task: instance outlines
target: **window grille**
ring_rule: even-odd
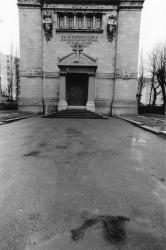
[[[65,28],[65,25],[64,16],[59,16],[59,28],[61,29]]]
[[[91,16],[87,16],[87,29],[92,29],[93,27],[93,17]]]
[[[96,22],[95,23],[96,29],[101,29],[102,24],[102,20],[100,16],[96,16]]]
[[[78,15],[77,18],[77,27],[78,29],[82,29],[83,27],[83,16],[82,15]]]
[[[71,15],[67,17],[67,25],[68,29],[73,29],[74,25],[74,17]]]
[[[85,16],[81,13],[76,14],[76,16],[74,16],[74,13],[69,13],[63,14],[65,13],[59,13],[58,16],[58,28],[61,29],[69,30],[73,29],[94,30],[101,30],[102,28],[102,15],[100,14],[90,14],[90,13]]]

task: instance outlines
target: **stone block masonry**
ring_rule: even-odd
[[[49,112],[57,110],[58,106],[63,109],[70,108],[68,104],[68,99],[73,98],[81,98],[81,93],[76,91],[69,97],[67,78],[68,80],[74,73],[88,80],[87,104],[83,108],[89,108],[94,111],[101,113],[113,115],[136,113],[137,64],[138,60],[139,36],[141,12],[143,0],[115,0],[108,4],[107,0],[99,1],[93,1],[89,0],[85,2],[81,0],[78,5],[74,0],[66,1],[50,0],[46,2],[37,0],[19,0],[18,2],[20,25],[20,43],[21,65],[21,85],[19,109],[36,113],[45,111]],[[77,44],[83,48],[77,53],[72,47]],[[63,97],[63,107],[60,106],[60,97]],[[90,95],[92,100],[90,107],[88,100]],[[85,90],[78,88],[84,94]],[[62,65],[57,64],[59,59]],[[91,84],[91,79],[93,79],[93,87]],[[76,103],[80,103],[77,99]],[[61,86],[62,82],[64,86]]]

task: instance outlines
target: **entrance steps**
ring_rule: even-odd
[[[97,113],[85,110],[71,109],[67,109],[69,110],[65,110],[51,113],[48,114],[43,116],[43,117],[48,118],[77,118],[94,119],[108,119],[107,117],[101,114],[97,114]]]

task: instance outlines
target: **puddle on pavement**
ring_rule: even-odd
[[[151,176],[155,178],[155,180],[157,180],[161,182],[161,183],[165,183],[165,181],[166,181],[164,177],[158,177],[154,174],[152,172]]]
[[[40,144],[39,142],[39,147],[43,147],[47,145],[46,144],[45,142],[41,142]]]
[[[30,156],[36,156],[40,154],[40,151],[34,151],[30,152],[23,155],[27,157]]]
[[[144,148],[147,144],[147,140],[144,138],[142,134],[138,134],[134,136],[131,141],[131,153],[130,155],[131,159],[132,159],[138,163],[142,165],[142,164],[144,160]]]
[[[55,147],[58,149],[67,149],[68,147],[68,145],[59,145]]]
[[[163,183],[165,182],[165,178],[161,177],[163,178],[159,178],[157,179]]]
[[[79,228],[73,229],[71,231],[71,238],[75,241],[82,239],[87,229],[91,227],[96,224],[100,223],[103,229],[104,237],[106,240],[113,244],[125,244],[126,238],[126,234],[125,223],[130,221],[129,218],[121,216],[114,216],[104,215],[100,215],[87,219],[85,219],[83,223]]]
[[[67,135],[71,136],[76,135],[81,135],[81,131],[77,130],[73,128],[67,128],[66,131]]]
[[[132,146],[146,146],[147,142],[145,139],[141,138],[142,137],[138,135],[132,138]]]
[[[48,238],[42,238],[38,233],[34,233],[30,239],[30,241],[27,245],[26,250],[56,249],[68,250],[85,249],[92,249],[99,250],[103,249],[107,250],[114,249],[139,249],[137,250],[146,249],[155,249],[165,250],[166,240],[162,233],[158,232],[149,218],[143,217],[138,217],[133,220],[130,220],[126,217],[121,216],[97,215],[91,215],[91,217],[84,219],[82,225],[79,227],[71,230],[70,232],[65,230],[54,235]],[[85,217],[90,214],[85,213],[84,216]]]

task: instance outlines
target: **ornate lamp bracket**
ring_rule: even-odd
[[[43,25],[44,33],[46,37],[46,40],[49,41],[50,41],[53,36],[53,25],[52,14],[47,12],[43,14]]]
[[[117,32],[117,17],[114,15],[109,15],[107,20],[107,24],[106,28],[107,32],[107,37],[109,42],[113,42],[113,40],[116,36]]]

